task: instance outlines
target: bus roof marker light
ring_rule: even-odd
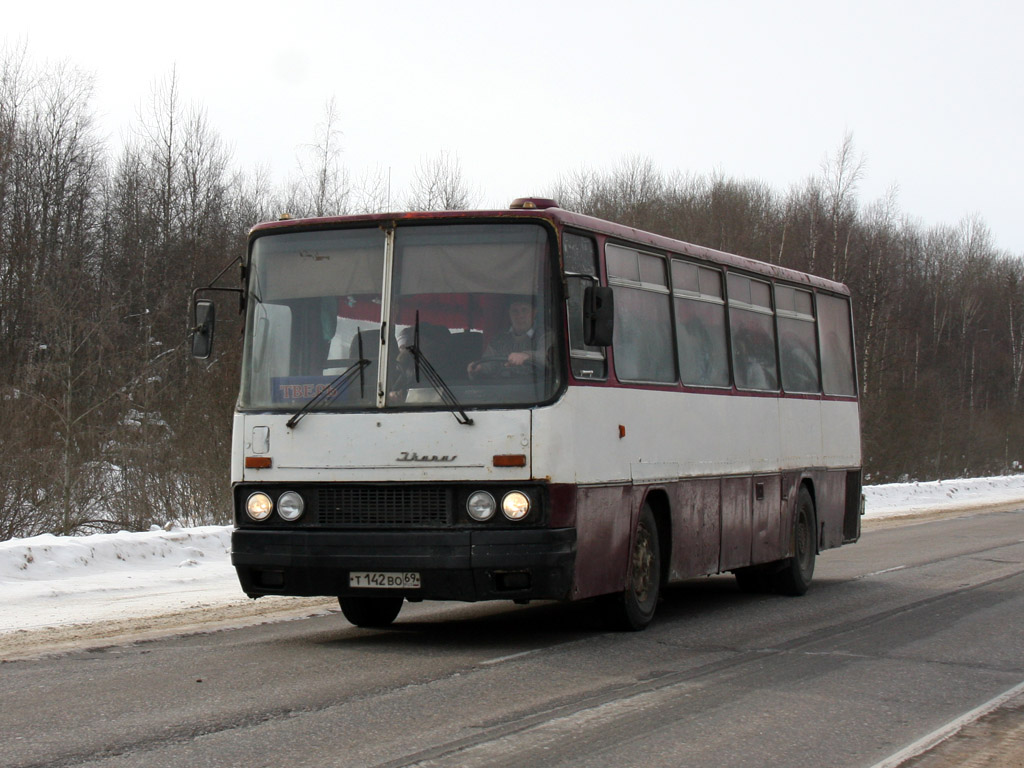
[[[551,208],[557,208],[558,204],[555,200],[547,198],[524,197],[522,198],[516,198],[509,206],[511,210],[541,210]]]

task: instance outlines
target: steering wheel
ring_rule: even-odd
[[[472,378],[476,379],[485,378],[495,378],[507,374],[512,374],[517,368],[521,368],[534,375],[542,369],[542,365],[536,360],[529,358],[519,365],[508,365],[508,355],[504,356],[486,356],[471,363],[483,367],[472,374]]]

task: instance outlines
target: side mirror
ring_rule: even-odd
[[[212,351],[215,322],[215,304],[209,300],[196,300],[194,306],[194,321],[192,333],[192,357],[199,359],[208,359]]]
[[[606,347],[612,344],[614,324],[614,309],[613,292],[611,288],[599,286],[587,286],[584,292],[583,315],[584,343],[589,346],[597,346]]]

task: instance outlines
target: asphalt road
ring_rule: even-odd
[[[860,543],[821,555],[810,593],[800,598],[741,594],[729,576],[695,580],[671,590],[649,630],[635,634],[607,632],[592,605],[408,604],[391,631],[356,630],[336,615],[108,647],[0,665],[0,765],[7,766],[560,766],[882,766],[906,748],[1024,682],[1024,511],[1017,510],[867,529]],[[1017,699],[985,716],[998,733],[1020,732],[1021,709]]]

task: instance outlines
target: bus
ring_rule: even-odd
[[[560,209],[551,199],[522,198],[507,210],[397,213],[273,221],[253,227],[241,266],[244,325],[241,383],[233,425],[231,476],[234,510],[231,559],[246,595],[337,596],[344,617],[359,627],[385,627],[395,620],[406,600],[571,600],[594,599],[615,625],[633,631],[649,625],[665,585],[700,576],[733,573],[740,589],[798,595],[808,590],[818,552],[858,540],[863,512],[858,397],[850,291],[840,283]],[[193,356],[209,357],[214,335],[214,303],[196,294],[193,304]]]

